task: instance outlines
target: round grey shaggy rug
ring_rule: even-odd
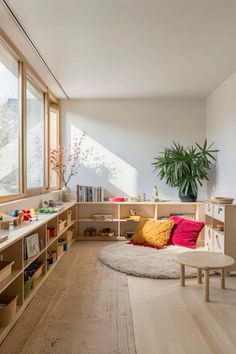
[[[179,264],[175,256],[180,253],[193,250],[178,246],[168,246],[167,248],[159,250],[151,248],[139,246],[135,246],[126,242],[119,241],[103,248],[98,255],[99,260],[108,266],[118,271],[131,275],[142,277],[160,279],[175,279],[179,278]],[[188,267],[187,266],[185,272],[187,278],[196,277],[197,273],[195,269]]]

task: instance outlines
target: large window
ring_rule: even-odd
[[[21,126],[20,103],[19,74],[19,62],[4,46],[0,41],[0,162],[0,197],[17,194],[21,192],[20,179],[20,148]]]
[[[27,128],[27,189],[36,188],[45,186],[45,115],[44,98],[44,94],[31,79],[32,78],[27,77],[27,88],[26,93],[27,107],[26,111],[27,123],[26,122]]]
[[[55,148],[59,143],[59,110],[58,101],[46,86],[38,75],[16,47],[0,27],[0,203],[6,201],[47,192],[51,189],[59,189],[58,179],[55,174],[50,171],[49,160],[49,152],[50,148]]]

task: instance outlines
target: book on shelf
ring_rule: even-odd
[[[77,185],[77,202],[103,202],[104,200],[104,188],[100,187],[86,186]]]

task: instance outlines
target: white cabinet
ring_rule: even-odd
[[[213,216],[213,204],[209,202],[208,201],[205,205],[205,214],[209,216]]]
[[[214,205],[213,208],[213,215],[214,219],[224,222],[225,210],[225,206],[221,205]]]
[[[213,251],[213,230],[210,228],[206,226],[205,229],[205,248],[209,251]]]
[[[224,233],[216,231],[213,231],[213,251],[215,252],[224,254],[225,253],[224,248],[224,242],[225,236],[224,238]]]
[[[225,204],[225,205],[208,202],[205,205],[205,219],[206,223],[205,230],[205,248],[207,251],[211,251],[219,253],[226,254],[232,257],[236,260],[236,204]],[[229,269],[232,270],[236,270],[236,264]]]

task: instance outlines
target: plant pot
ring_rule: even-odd
[[[67,202],[71,201],[71,191],[69,187],[65,186],[62,188],[62,200],[63,202]]]
[[[196,196],[192,191],[188,191],[188,192],[189,193],[185,194],[180,191],[179,192],[179,197],[182,203],[183,202],[196,202],[197,198],[197,194]]]

